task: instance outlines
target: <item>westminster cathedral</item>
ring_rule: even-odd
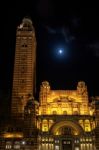
[[[40,84],[39,98],[40,99],[36,100],[34,95],[36,88],[36,46],[37,44],[35,32],[31,18],[25,17],[22,21],[17,28],[16,33],[15,58],[14,56],[13,84],[12,87],[11,110],[11,119],[5,123],[3,121],[0,125],[0,150],[99,150],[99,97],[94,97],[90,103],[88,93],[86,82],[80,80],[74,90],[63,90],[61,89],[57,90],[53,90],[50,85],[49,81],[42,81],[41,86]]]

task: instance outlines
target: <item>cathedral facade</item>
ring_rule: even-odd
[[[99,150],[99,97],[94,97],[90,103],[89,102],[87,87],[84,81],[79,81],[76,86],[74,90],[52,90],[49,81],[43,81],[40,87],[39,97],[39,101],[36,101],[34,95],[35,91],[36,79],[36,43],[35,30],[32,24],[32,20],[26,17],[22,21],[22,23],[17,27],[16,36],[16,44],[15,57],[13,77],[12,99],[11,108],[11,120],[2,123],[0,129],[0,149],[3,150],[9,149],[12,150],[16,149],[23,150]]]

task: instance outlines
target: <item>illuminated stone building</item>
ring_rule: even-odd
[[[14,70],[13,81],[12,98],[12,105],[11,107],[12,111],[12,115],[15,116],[22,116],[23,112],[24,112],[24,108],[27,102],[28,98],[28,94],[34,94],[35,89],[36,73],[36,44],[35,33],[34,29],[32,25],[32,21],[30,19],[26,18],[24,18],[22,24],[17,28],[16,37],[16,44],[15,59]]]
[[[31,19],[25,17],[22,22],[19,27],[18,25],[16,36],[16,45],[15,58],[13,78],[12,98],[11,113],[11,119],[4,124],[4,121],[1,125],[0,132],[0,149],[5,150],[5,149],[34,150],[99,150],[99,97],[93,97],[92,102],[89,103],[88,91],[85,82],[79,81],[75,90],[52,90],[50,84],[46,81],[42,82],[41,87],[40,85],[39,100],[37,101],[34,96],[35,94],[36,70],[36,42],[35,31]]]

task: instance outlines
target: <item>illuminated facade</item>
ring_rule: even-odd
[[[77,87],[73,90],[52,90],[50,84],[46,81],[42,82],[40,87],[39,98],[39,102],[33,98],[35,92],[36,70],[36,41],[34,28],[31,19],[25,17],[17,29],[16,40],[16,46],[15,59],[13,81],[12,95],[11,116],[11,120],[5,123],[6,124],[2,123],[0,130],[0,149],[5,150],[5,149],[34,150],[99,150],[99,97],[93,98],[91,103],[89,103],[88,91],[85,82],[81,81],[77,83]]]
[[[37,126],[38,127],[40,131],[39,136],[40,145],[40,149],[49,149],[54,150],[52,149],[59,150],[67,149],[70,150],[94,150],[95,148],[95,140],[94,133],[95,125],[95,121],[93,117],[94,115],[94,109],[89,105],[87,88],[84,82],[83,81],[79,82],[78,81],[77,89],[75,90],[51,90],[51,88],[48,82],[46,81],[42,83],[40,91],[40,96],[39,101],[40,99],[39,112]]]

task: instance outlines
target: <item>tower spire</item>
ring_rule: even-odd
[[[26,104],[28,99],[28,96],[31,92],[34,97],[34,93],[36,84],[35,85],[36,79],[36,41],[35,32],[34,28],[32,24],[32,20],[30,18],[26,17],[24,19],[23,17],[22,23],[17,27],[16,36],[16,42],[15,59],[14,65],[13,80],[12,97],[12,115],[18,116],[23,114],[24,112],[24,108]]]

